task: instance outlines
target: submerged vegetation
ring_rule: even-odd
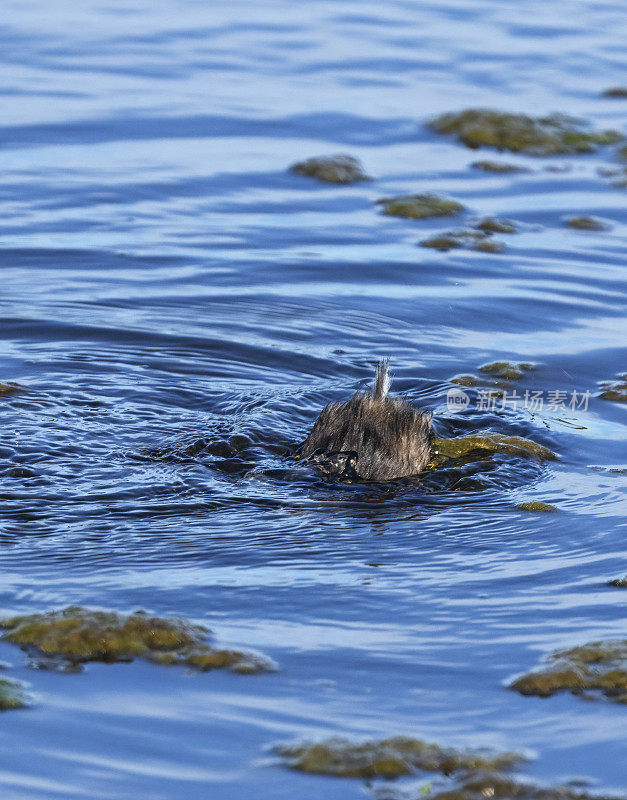
[[[498,361],[485,364],[479,367],[480,371],[499,379],[508,380],[516,380],[522,378],[525,374],[533,369],[533,365],[528,362],[504,361]]]
[[[619,375],[618,381],[610,382],[609,381],[601,383],[602,390],[598,396],[602,399],[622,403],[627,403],[627,373]]]
[[[109,663],[131,661],[137,657],[165,665],[187,665],[203,671],[227,667],[237,673],[251,673],[272,669],[272,663],[263,657],[234,650],[216,649],[205,643],[209,630],[181,619],[164,619],[137,612],[130,615],[91,610],[73,606],[62,610],[14,617],[0,621],[0,628],[6,629],[1,639],[20,646],[33,656],[37,665],[75,669],[85,662],[98,661]]]
[[[447,199],[434,194],[425,193],[423,194],[405,195],[381,199],[376,202],[383,206],[383,214],[411,219],[422,219],[438,217],[454,216],[464,210],[463,205],[456,201]]]
[[[627,99],[627,87],[619,87],[611,87],[603,91],[603,95],[604,97],[620,99]]]
[[[503,174],[512,173],[516,173],[529,172],[528,168],[504,162],[498,162],[490,160],[480,160],[472,163],[471,167],[485,171],[490,172]]]
[[[542,501],[527,501],[529,502],[524,502],[517,505],[517,509],[525,511],[534,512],[552,512],[557,511],[556,507],[550,504],[546,503]]]
[[[460,770],[492,770],[509,769],[523,759],[517,753],[504,753],[491,756],[486,754],[445,748],[413,738],[400,737],[356,743],[344,738],[336,737],[321,742],[279,746],[275,750],[283,757],[291,768],[302,772],[340,777],[373,778],[379,777],[394,778],[412,774],[416,769],[450,774]]]
[[[487,109],[468,109],[461,112],[445,113],[430,121],[429,126],[439,134],[454,134],[460,142],[473,149],[485,146],[538,156],[585,153],[593,152],[599,145],[611,144],[620,141],[622,137],[618,132],[611,130],[600,132],[589,131],[580,121],[561,114],[554,114],[539,118]]]
[[[451,459],[490,458],[497,453],[503,453],[519,457],[536,459],[541,461],[552,460],[557,460],[557,456],[549,449],[535,442],[519,437],[492,433],[482,435],[466,436],[448,439],[442,438],[434,438],[430,468],[437,468]]]
[[[563,691],[592,698],[600,693],[613,702],[627,703],[627,639],[594,642],[564,650],[558,650],[550,655],[545,666],[537,671],[531,672],[515,680],[509,687],[522,694],[548,697]]]
[[[607,227],[602,221],[590,216],[581,216],[577,217],[570,217],[564,223],[569,227],[580,230],[597,231],[602,231],[607,229]]]
[[[5,711],[27,707],[26,699],[22,691],[21,684],[7,679],[0,679],[0,711]]]
[[[532,784],[522,783],[509,776],[500,774],[471,774],[463,778],[460,787],[430,795],[431,800],[485,800],[489,798],[496,800],[616,800],[608,797],[595,796],[578,792],[571,788],[562,786],[554,787],[540,787]]]
[[[513,234],[517,232],[517,228],[516,224],[509,220],[503,220],[491,217],[486,217],[479,221],[475,226],[476,229],[487,233]]]
[[[12,394],[21,391],[22,387],[17,384],[13,383],[0,383],[0,395],[5,394]]]
[[[449,231],[428,238],[419,242],[421,247],[437,249],[443,251],[447,251],[451,249],[462,248],[484,252],[497,253],[502,251],[505,247],[504,243],[491,239],[489,234],[475,230],[459,230],[455,231]]]
[[[312,177],[322,182],[338,184],[350,184],[370,180],[370,176],[366,173],[360,161],[354,157],[346,154],[338,154],[330,156],[313,157],[301,162],[297,162],[290,167],[290,172],[308,177]]]

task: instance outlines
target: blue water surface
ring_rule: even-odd
[[[522,777],[549,786],[580,778],[588,791],[621,794],[627,789],[625,706],[561,695],[548,699],[521,697],[505,686],[555,648],[626,635],[625,592],[605,583],[625,574],[625,406],[598,398],[599,384],[626,370],[625,290],[627,202],[606,171],[619,168],[614,150],[548,158],[472,151],[424,126],[437,113],[482,105],[538,115],[559,111],[626,132],[627,101],[600,96],[605,88],[626,83],[627,12],[620,0],[387,0],[258,0],[82,0],[5,0],[0,24],[2,199],[0,326],[0,381],[17,381],[25,390],[0,396],[2,493],[0,610],[3,616],[78,605],[186,617],[211,627],[219,644],[258,649],[278,662],[278,672],[244,677],[222,671],[200,674],[148,664],[89,665],[80,675],[30,670],[18,648],[0,642],[6,676],[26,681],[34,704],[1,717],[0,780],[2,800],[293,800],[370,798],[380,785],[291,773],[271,751],[276,743],[338,735],[360,739],[405,734],[450,746],[522,751],[529,756]],[[432,411],[440,436],[489,431],[532,439],[554,450],[560,459],[544,464],[507,455],[390,486],[326,482],[290,456],[324,405],[368,384],[375,359],[391,357],[395,392]],[[468,207],[461,224],[487,214],[513,219],[521,227],[502,254],[424,249],[417,242],[452,225],[384,217],[374,202],[382,196],[426,191],[448,194]],[[591,392],[588,408],[478,409],[475,389],[467,412],[454,414],[445,401],[451,377],[503,358],[534,363],[515,391]],[[361,159],[374,180],[349,186],[323,184],[286,171],[298,159],[344,151]],[[517,163],[529,171],[495,175],[469,166],[482,157]],[[602,218],[607,231],[579,231],[564,226],[565,217],[584,214]],[[408,799],[439,777],[420,775],[391,787]],[[558,513],[532,515],[515,505],[537,499],[556,505]]]

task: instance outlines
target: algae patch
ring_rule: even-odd
[[[207,644],[208,629],[181,619],[164,619],[137,612],[129,615],[85,609],[80,607],[69,607],[62,610],[10,618],[0,621],[0,628],[6,629],[1,639],[20,646],[32,656],[37,666],[77,669],[85,662],[100,661],[108,663],[132,661],[136,657],[167,665],[186,665],[203,671],[227,667],[237,673],[253,673],[272,669],[272,662],[262,656],[233,650],[216,649]]]
[[[581,216],[579,217],[571,217],[565,220],[566,227],[567,226],[574,229],[592,231],[602,231],[607,229],[607,226],[600,220],[593,217],[585,216]]]
[[[472,163],[470,167],[499,174],[518,173],[530,172],[527,168],[503,162],[499,162],[488,160],[480,160]]]
[[[21,391],[23,391],[23,387],[22,387],[15,383],[0,383],[0,395],[7,395],[15,393]]]
[[[531,501],[527,502],[524,502],[517,505],[516,508],[520,510],[532,512],[552,512],[557,511],[556,507],[550,504],[546,503],[542,501]]]
[[[598,396],[602,399],[622,403],[627,403],[627,373],[619,375],[619,380],[612,382],[609,381],[601,383],[602,390]]]
[[[471,774],[465,777],[458,788],[431,795],[431,800],[485,800],[489,798],[496,800],[617,800],[613,798],[596,796],[578,792],[568,787],[561,786],[555,787],[540,787],[532,784],[522,783],[508,776],[496,774]]]
[[[627,577],[621,578],[613,579],[609,581],[607,585],[616,588],[627,588]]]
[[[10,710],[24,708],[28,706],[20,684],[10,680],[4,679],[0,679],[0,712]]]
[[[508,380],[516,380],[522,378],[525,374],[533,369],[533,365],[528,362],[502,361],[498,361],[485,364],[479,367],[480,371],[499,379]]]
[[[458,230],[456,231],[450,231],[427,238],[419,243],[421,247],[436,249],[442,251],[447,251],[453,249],[460,248],[469,249],[482,252],[501,253],[505,246],[502,242],[496,241],[491,239],[489,234],[481,231],[473,230]]]
[[[502,453],[523,458],[530,458],[542,461],[551,460],[557,460],[557,456],[549,449],[535,442],[519,437],[491,433],[483,435],[467,436],[448,439],[435,437],[432,448],[432,458],[429,467],[434,468],[438,467],[452,459],[490,458],[496,454]]]
[[[449,774],[460,770],[499,769],[509,769],[523,759],[517,753],[505,753],[492,756],[481,753],[445,748],[410,737],[400,737],[356,743],[344,738],[336,737],[321,742],[279,746],[275,751],[285,758],[289,767],[302,772],[323,775],[371,779],[379,777],[394,778],[411,774],[416,770],[434,771]]]
[[[428,126],[439,134],[454,134],[460,142],[473,149],[483,146],[540,156],[560,154],[592,153],[599,145],[611,144],[621,140],[621,136],[618,132],[610,130],[598,132],[588,130],[581,121],[559,114],[536,118],[522,114],[514,114],[488,109],[468,109],[461,112],[445,113],[430,121]]]
[[[424,219],[438,217],[454,216],[464,210],[463,205],[456,201],[447,199],[434,194],[425,193],[423,194],[403,195],[390,198],[383,198],[375,202],[383,206],[383,215],[396,216],[411,219]]]
[[[619,99],[627,99],[627,87],[621,87],[611,87],[603,91],[602,96],[610,98]]]
[[[360,161],[354,157],[346,154],[338,154],[330,156],[313,157],[301,162],[294,163],[289,169],[293,173],[308,177],[312,177],[322,182],[338,184],[350,184],[370,180],[370,176],[366,173]]]
[[[594,642],[564,650],[555,651],[548,657],[546,666],[536,671],[531,672],[512,682],[509,687],[524,695],[533,695],[541,697],[549,697],[559,692],[567,691],[573,694],[593,698],[600,693],[613,702],[627,704],[627,639]]]
[[[479,221],[475,226],[476,229],[487,233],[513,234],[517,232],[517,227],[511,220],[503,220],[491,217],[486,217]]]

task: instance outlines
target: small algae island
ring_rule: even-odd
[[[524,511],[546,513],[557,511],[557,508],[551,504],[541,501],[528,501],[517,504],[516,509]]]
[[[460,142],[470,148],[475,149],[485,146],[537,156],[566,155],[594,152],[599,146],[613,144],[622,140],[621,134],[613,130],[597,132],[589,130],[583,122],[561,114],[556,114],[535,118],[527,115],[510,113],[488,109],[468,109],[461,112],[445,113],[431,120],[427,126],[437,133],[455,135]]]
[[[0,628],[4,630],[2,640],[18,645],[28,653],[34,666],[72,670],[78,670],[84,663],[98,661],[106,663],[127,662],[141,658],[163,665],[184,665],[203,671],[227,667],[235,673],[246,674],[272,670],[273,662],[264,656],[232,650],[215,648],[205,643],[210,630],[181,619],[163,619],[138,612],[128,615],[87,609],[76,606],[46,613],[17,616],[0,621]]]
[[[556,651],[549,656],[544,667],[524,675],[511,683],[510,688],[524,695],[533,695],[546,698],[560,692],[568,692],[591,699],[595,699],[601,696],[610,701],[621,704],[627,704],[627,639],[592,642],[568,649]]]
[[[494,755],[446,748],[414,738],[400,737],[356,743],[341,737],[332,738],[321,742],[279,746],[274,750],[284,758],[289,767],[302,772],[340,777],[374,778],[378,777],[393,778],[412,774],[417,770],[440,772],[448,774],[462,770],[509,769],[523,759],[517,753],[506,753]]]
[[[27,707],[27,703],[26,698],[22,690],[22,686],[17,682],[5,679],[0,679],[0,712],[5,711],[23,708]]]
[[[403,195],[387,198],[382,198],[376,201],[382,208],[382,214],[389,216],[396,216],[411,219],[423,219],[454,216],[464,211],[464,207],[460,202],[429,193]]]
[[[621,403],[627,403],[627,373],[622,373],[616,381],[605,381],[601,383],[601,388],[602,390],[599,395],[600,399]]]
[[[502,242],[491,239],[489,233],[475,230],[458,230],[456,231],[448,231],[423,240],[419,243],[421,247],[436,249],[442,251],[446,251],[459,248],[491,253],[501,253],[505,246]]]
[[[461,785],[451,790],[429,794],[430,800],[485,800],[490,797],[494,800],[617,800],[617,798],[583,793],[570,786],[544,787],[521,782],[507,775],[499,774],[475,774],[471,773],[463,778]]]
[[[412,794],[402,792],[391,797],[430,797],[434,800],[484,800],[491,797],[500,800],[593,800],[593,796],[575,791],[568,786],[542,787],[518,781],[511,773],[526,759],[516,752],[490,754],[483,751],[468,751],[443,747],[414,738],[398,736],[392,738],[362,742],[336,737],[319,742],[276,746],[274,750],[289,768],[306,773],[341,778],[361,779],[367,781],[378,779],[390,780],[425,773],[440,773],[452,787],[432,794],[430,782]],[[612,800],[607,797],[596,800]]]
[[[338,155],[314,157],[294,164],[289,168],[291,172],[302,176],[314,178],[321,182],[336,184],[351,184],[371,180],[370,176],[366,173],[360,161],[354,157],[346,154],[336,154]]]
[[[431,462],[428,467],[436,468],[453,459],[469,460],[478,459],[490,459],[494,454],[502,453],[522,458],[529,458],[541,461],[557,461],[557,455],[547,448],[535,442],[519,437],[487,432],[485,435],[476,435],[462,436],[449,439],[436,437],[433,442]]]

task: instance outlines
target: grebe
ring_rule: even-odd
[[[356,392],[348,401],[329,404],[323,409],[299,452],[300,458],[314,463],[325,474],[348,478],[353,477],[374,481],[386,481],[420,474],[429,462],[431,454],[432,432],[431,415],[411,406],[405,399],[388,397],[390,378],[388,361],[384,360],[377,364],[373,393]]]

